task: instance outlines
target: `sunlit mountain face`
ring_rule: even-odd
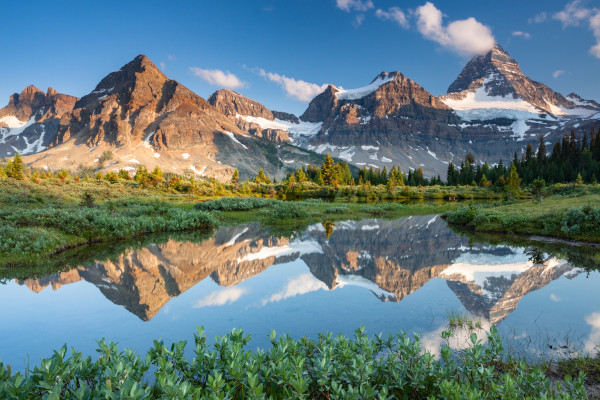
[[[66,285],[84,280],[94,285],[113,303],[124,307],[142,320],[149,321],[173,298],[180,295],[205,279],[209,279],[223,287],[233,287],[263,272],[274,265],[281,265],[295,261],[302,261],[310,272],[290,283],[266,302],[321,290],[331,291],[346,287],[357,287],[370,292],[383,302],[400,302],[435,278],[442,279],[469,312],[497,324],[513,311],[524,296],[565,275],[572,277],[579,273],[568,262],[552,258],[532,260],[525,250],[508,246],[470,245],[468,240],[457,235],[437,216],[419,216],[390,221],[376,219],[311,225],[305,231],[290,238],[271,235],[270,229],[257,224],[222,228],[209,239],[199,243],[172,241],[126,252],[114,259],[81,266],[67,272],[38,279],[31,279],[18,282],[39,293],[50,285],[55,291]]]

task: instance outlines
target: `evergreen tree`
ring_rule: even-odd
[[[164,183],[165,181],[165,177],[164,179],[163,173],[157,165],[151,174],[149,175],[151,185],[157,185],[160,183]]]
[[[507,181],[506,185],[506,189],[509,199],[512,199],[518,195],[520,191],[520,187],[521,179],[518,174],[515,163],[514,162],[511,166],[510,172]]]
[[[21,155],[20,153],[15,153],[13,161],[8,163],[5,170],[7,176],[21,181],[24,177],[24,168]]]
[[[234,185],[239,183],[239,172],[237,167],[233,173],[231,180],[231,183],[234,184]]]
[[[543,188],[544,188],[546,184],[545,180],[540,178],[536,178],[532,183],[532,193],[534,197],[538,198],[539,202],[542,202],[543,196],[542,197],[543,192]]]
[[[266,176],[262,168],[260,169],[259,169],[258,173],[254,180],[255,183],[262,184],[270,184],[271,182],[267,175]]]
[[[337,184],[339,181],[338,171],[333,160],[329,154],[327,153],[323,164],[320,169],[321,175],[322,181],[323,179],[323,184],[329,186]]]

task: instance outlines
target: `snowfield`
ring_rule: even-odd
[[[236,114],[236,118],[240,118],[248,122],[258,124],[263,129],[271,129],[287,131],[292,137],[296,138],[300,136],[312,136],[317,134],[320,130],[324,122],[313,123],[300,120],[297,124],[290,121],[286,121],[277,119],[271,120],[261,117],[246,116],[238,114]]]
[[[384,78],[377,78],[375,81],[368,85],[360,88],[346,90],[341,87],[337,88],[336,97],[339,100],[356,100],[364,97],[374,92],[381,86],[393,80],[395,76],[388,75]]]

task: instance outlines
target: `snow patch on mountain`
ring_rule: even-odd
[[[27,124],[27,121],[22,121],[17,118],[17,117],[10,115],[0,118],[0,124],[5,124],[7,128],[14,129],[22,127],[26,124]]]
[[[240,118],[248,122],[258,124],[263,129],[271,129],[287,131],[289,133],[294,137],[303,136],[312,136],[316,134],[320,131],[323,122],[313,123],[299,120],[299,123],[295,123],[278,119],[271,120],[261,117],[247,116],[236,114],[236,118]]]
[[[4,143],[7,138],[11,136],[15,136],[19,135],[24,132],[27,128],[35,123],[35,116],[32,116],[28,121],[24,122],[20,121],[16,117],[12,116],[6,116],[2,118],[1,117],[0,122],[4,122],[9,128],[4,128],[0,127],[0,143]]]
[[[235,136],[232,132],[224,131],[223,133],[231,138],[231,140],[240,145],[245,149],[248,149],[248,147],[241,143]]]
[[[510,96],[490,96],[486,90],[486,84],[495,79],[495,75],[485,77],[482,84],[476,91],[467,93],[463,98],[459,99],[453,98],[449,96],[443,96],[440,98],[446,105],[455,110],[461,111],[465,110],[490,109],[500,110],[504,109],[524,111],[535,114],[539,114],[540,110],[531,104],[520,98],[514,98]]]
[[[337,88],[337,91],[335,95],[338,100],[356,100],[364,97],[372,93],[384,84],[389,82],[393,80],[395,76],[393,75],[388,75],[384,77],[380,76],[376,79],[370,84],[366,86],[354,89],[346,90],[341,87]]]

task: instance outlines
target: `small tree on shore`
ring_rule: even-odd
[[[518,196],[520,191],[520,187],[521,179],[518,174],[514,162],[511,166],[510,172],[507,180],[505,188],[507,192],[509,199],[514,199],[514,197]]]
[[[538,177],[532,183],[532,193],[537,200],[541,203],[543,199],[543,190],[546,185],[546,184],[545,180]]]
[[[21,181],[24,177],[24,168],[21,155],[20,153],[16,153],[13,160],[6,165],[5,170],[7,176]]]

